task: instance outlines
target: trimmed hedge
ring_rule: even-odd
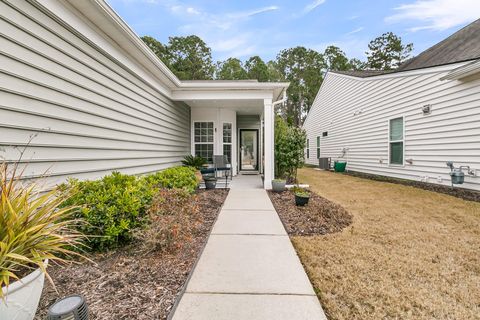
[[[87,222],[78,226],[79,230],[88,236],[87,244],[92,251],[104,251],[128,243],[132,238],[133,230],[148,223],[147,211],[153,199],[159,188],[169,188],[182,189],[190,193],[194,192],[198,184],[195,175],[195,169],[188,167],[174,167],[150,175],[138,177],[115,172],[98,180],[90,181],[80,181],[76,179],[69,179],[66,187],[72,187],[76,191],[73,197],[63,203],[63,207],[72,205],[80,207],[75,212],[75,216]]]

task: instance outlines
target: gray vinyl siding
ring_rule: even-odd
[[[11,161],[18,159],[19,151],[28,144],[23,159],[29,163],[25,175],[29,177],[35,177],[47,172],[56,183],[70,176],[83,179],[100,177],[114,170],[132,174],[139,174],[156,171],[179,164],[184,155],[190,153],[190,108],[184,104],[174,103],[145,81],[136,73],[90,41],[67,26],[54,19],[27,1],[0,2],[0,156]],[[117,54],[124,54],[119,47]]]
[[[316,137],[321,136],[323,131],[328,131],[328,137],[320,137],[320,157],[330,157],[334,160],[340,157],[343,148],[349,148],[345,157],[349,170],[421,181],[450,185],[449,168],[445,165],[446,161],[453,161],[455,166],[468,165],[476,169],[480,176],[480,82],[479,78],[466,81],[439,81],[449,71],[445,67],[415,72],[405,72],[393,75],[361,79],[332,73],[328,73],[304,125],[310,140],[310,158],[307,163],[318,164],[316,148]],[[389,118],[404,117],[405,134],[404,141],[404,159],[412,159],[412,164],[404,162],[403,166],[388,165],[389,142],[388,138]],[[462,187],[480,190],[480,177],[470,177],[466,175],[465,183]],[[432,104],[432,114],[423,116],[422,107],[427,104]],[[362,113],[354,115],[358,110]]]

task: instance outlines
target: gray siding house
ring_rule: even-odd
[[[393,72],[371,71],[354,71],[348,72],[332,71],[328,72],[303,126],[308,133],[307,164],[319,165],[318,157],[345,160],[349,170],[446,185],[451,183],[447,161],[453,161],[455,166],[470,166],[470,174],[465,169],[465,183],[459,187],[480,190],[480,19],[408,61]]]
[[[192,153],[210,158],[215,154],[225,154],[230,157],[235,175],[240,170],[242,141],[236,123],[251,123],[257,135],[249,138],[262,148],[247,155],[256,162],[252,169],[265,175],[265,187],[269,188],[273,173],[273,106],[285,93],[288,83],[260,83],[256,81],[180,81],[149,49],[104,0],[36,0],[22,1],[0,1],[0,156],[10,162],[18,159],[20,151],[28,144],[23,160],[27,165],[26,177],[35,178],[47,172],[53,184],[72,176],[82,179],[98,178],[114,170],[130,174],[140,174],[157,171],[178,164],[185,155]]]

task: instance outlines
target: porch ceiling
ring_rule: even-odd
[[[229,109],[234,110],[240,115],[258,115],[262,114],[264,107],[264,101],[257,99],[248,99],[244,100],[199,100],[183,101],[188,105],[193,108],[225,108]]]

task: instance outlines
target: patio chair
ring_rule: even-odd
[[[223,155],[214,155],[213,158],[214,165],[215,171],[215,177],[219,176],[218,175],[218,172],[224,172],[225,178],[225,188],[227,188],[228,184],[228,179],[230,175],[231,178],[231,165],[228,160],[227,156]]]

